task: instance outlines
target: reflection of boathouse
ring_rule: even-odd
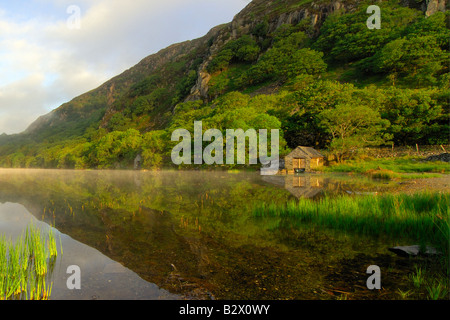
[[[285,188],[297,198],[303,197],[307,198],[311,198],[315,196],[321,192],[324,186],[324,182],[322,177],[307,175],[296,175],[292,176],[286,176],[285,181]]]
[[[309,172],[313,169],[323,166],[324,156],[314,149],[315,148],[308,147],[299,146],[296,148],[284,158],[284,165],[280,166],[280,172],[289,174],[294,173],[297,171],[304,172]]]
[[[263,179],[268,182],[279,186],[284,188],[297,198],[303,197],[306,198],[312,198],[319,194],[324,189],[325,185],[325,179],[320,175],[308,174],[303,175],[298,175],[276,176],[264,176]]]

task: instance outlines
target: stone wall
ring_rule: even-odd
[[[418,153],[416,146],[403,146],[395,147],[394,148],[390,147],[380,148],[367,148],[362,151],[370,157],[378,158],[391,157],[416,156],[423,157],[427,157],[432,155],[436,155],[446,152],[439,146],[418,146]],[[446,151],[450,151],[450,147],[448,144],[447,146],[443,146]]]
[[[416,146],[394,146],[394,148],[390,147],[368,148],[364,148],[359,150],[354,154],[361,156],[367,156],[373,158],[390,158],[394,157],[415,156],[426,158],[427,157],[435,155],[439,155],[446,152],[440,146],[436,145],[430,146],[425,145],[421,146],[419,144],[418,148],[419,152],[417,152]],[[330,162],[334,159],[333,155],[325,150],[319,150]],[[450,152],[450,145],[443,145],[443,148],[448,152]]]

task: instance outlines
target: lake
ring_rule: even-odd
[[[15,240],[30,223],[45,231],[51,228],[61,241],[63,253],[58,256],[52,275],[53,286],[51,299],[233,299],[245,300],[266,299],[335,299],[344,293],[363,299],[390,299],[399,287],[406,286],[407,274],[412,268],[408,263],[388,251],[387,247],[406,244],[391,239],[371,238],[322,229],[312,225],[303,225],[281,217],[259,218],[252,215],[252,207],[262,203],[283,203],[303,197],[318,199],[325,194],[355,196],[385,191],[395,186],[387,182],[340,174],[303,174],[295,176],[262,176],[255,172],[165,171],[157,172],[125,171],[10,170],[0,169],[0,233]],[[383,293],[368,290],[366,269],[371,265],[378,265],[390,275],[383,277]],[[69,276],[66,269],[73,264],[81,269],[81,289],[68,290],[66,283]]]

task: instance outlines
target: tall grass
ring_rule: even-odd
[[[444,273],[437,274],[429,270],[425,267],[418,267],[416,264],[416,271],[409,276],[414,286],[415,290],[426,291],[427,298],[431,300],[448,299],[449,289],[449,281],[448,274]]]
[[[302,198],[298,201],[293,201],[284,205],[262,204],[252,210],[255,217],[273,216],[288,217],[300,222],[307,222],[330,228],[374,236],[385,235],[400,239],[416,241],[423,245],[430,244],[443,251],[448,257],[450,227],[449,220],[450,194],[424,192],[415,194],[392,194],[352,197],[353,196],[325,197],[317,201]]]
[[[42,234],[40,230],[31,225],[27,227],[25,235],[22,235],[15,244],[11,240],[7,240],[4,236],[0,237],[0,300],[45,300],[49,299],[52,288],[52,283],[48,284],[48,277],[51,273],[58,253],[55,238],[51,230],[49,232],[47,238]]]
[[[424,275],[425,273],[423,269],[416,266],[416,270],[410,277],[413,283],[415,288],[419,289],[425,282],[425,278]]]
[[[344,163],[338,164],[323,168],[324,171],[335,172],[347,172],[364,173],[375,170],[384,170],[396,173],[423,173],[427,172],[442,173],[448,173],[450,170],[448,163],[440,161],[432,162],[410,157],[405,157],[403,158],[387,158],[361,161],[351,160]]]

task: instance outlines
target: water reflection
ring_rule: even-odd
[[[53,226],[62,233],[64,253],[59,270],[55,272],[54,298],[69,299],[113,298],[132,299],[162,299],[166,298],[201,299],[296,299],[329,298],[328,294],[318,289],[331,286],[326,282],[329,266],[338,265],[341,259],[355,256],[363,252],[378,253],[394,243],[382,246],[375,240],[337,234],[297,224],[282,218],[255,219],[251,209],[262,203],[285,203],[300,196],[318,196],[323,190],[341,192],[352,188],[352,179],[334,180],[330,177],[316,175],[297,180],[293,176],[264,178],[257,173],[197,172],[75,171],[41,170],[0,170],[0,202],[18,203],[22,206],[8,204],[1,207],[9,215],[0,217],[1,232],[9,232],[17,212],[33,217],[38,222]],[[82,291],[68,291],[65,286],[67,265],[79,265],[84,274]],[[376,187],[364,182],[356,187],[364,189]]]
[[[11,203],[0,204],[0,233],[15,243],[30,224],[41,230],[45,235],[51,228],[58,242],[58,256],[50,280],[53,284],[51,299],[71,299],[178,299],[178,297],[144,280],[132,271],[102,254],[97,250],[75,240],[33,217],[22,205]],[[81,270],[81,290],[68,290],[66,283],[67,279],[70,275],[65,272],[70,265],[78,265]],[[64,254],[61,254],[61,245]]]
[[[324,195],[325,193],[329,195],[350,194],[362,194],[373,193],[387,188],[386,182],[375,182],[367,178],[361,177],[355,177],[345,174],[322,174],[308,173],[306,174],[283,175],[271,176],[263,176],[262,179],[271,184],[276,185],[285,189],[289,192],[296,198],[316,198]],[[366,190],[372,190],[369,192]]]
[[[294,197],[299,198],[303,197],[306,198],[313,198],[318,195],[322,194],[325,188],[325,183],[324,178],[321,176],[306,174],[308,175],[300,175],[278,176],[269,176],[264,178],[265,181],[279,185],[283,187],[291,193]]]

